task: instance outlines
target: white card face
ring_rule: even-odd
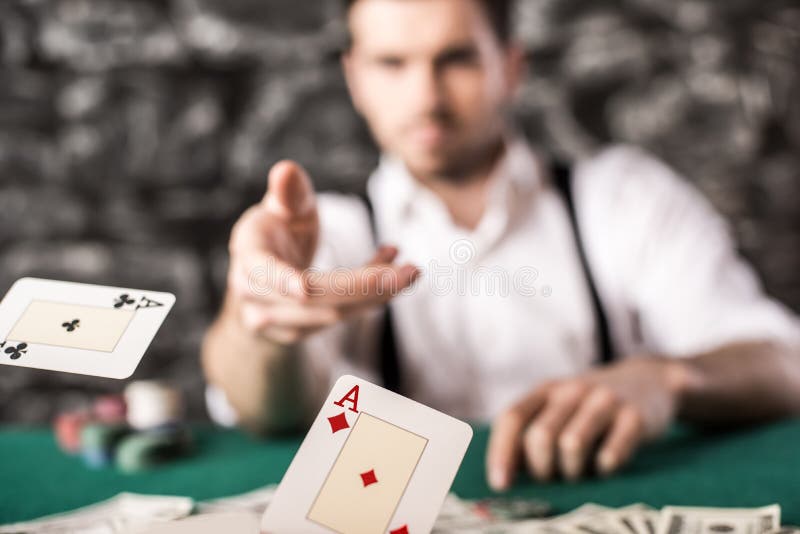
[[[13,285],[0,304],[0,363],[4,364],[122,379],[131,375],[175,302],[173,294],[31,278],[22,278]]]
[[[262,519],[261,533],[426,534],[430,532],[472,438],[472,429],[465,423],[356,377],[344,376],[338,380],[295,456]]]

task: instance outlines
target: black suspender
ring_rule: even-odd
[[[606,314],[603,308],[585,252],[585,248],[577,220],[571,183],[571,172],[568,166],[554,161],[551,165],[551,172],[556,189],[560,194],[566,206],[581,264],[589,290],[594,313],[599,345],[599,354],[601,363],[606,364],[610,363],[615,359],[615,355]]]
[[[555,187],[561,196],[567,209],[580,261],[588,287],[595,319],[599,344],[599,355],[601,364],[607,364],[613,362],[616,356],[614,350],[607,318],[596,287],[586,255],[583,241],[577,220],[571,184],[571,172],[568,166],[556,162],[550,167]],[[399,392],[401,385],[401,371],[392,321],[391,306],[387,304],[382,329],[380,343],[380,371],[384,386],[392,391]],[[367,209],[374,239],[377,246],[378,240],[374,209],[368,197],[365,193],[362,198]]]
[[[385,307],[384,319],[381,331],[381,335],[379,347],[380,351],[379,359],[380,372],[384,387],[395,392],[400,392],[401,384],[401,372],[400,365],[392,320],[391,305],[387,303]],[[373,206],[367,194],[363,194],[362,199],[367,209],[373,236],[376,246],[380,245]]]

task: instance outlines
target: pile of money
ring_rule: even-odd
[[[446,499],[432,534],[759,534],[800,534],[800,528],[781,526],[780,517],[781,510],[778,504],[756,508],[713,508],[668,506],[659,510],[644,504],[634,504],[621,508],[614,508],[588,503],[562,515],[550,516],[551,508],[548,503],[537,499],[499,498],[474,501],[462,499],[451,493]],[[188,498],[180,497],[122,494],[108,501],[71,512],[24,523],[0,526],[0,533],[95,534],[150,534],[200,532],[199,528],[228,523],[225,534],[254,534],[249,527],[238,531],[234,525],[256,525],[273,498],[276,486],[271,485],[246,493],[215,500],[195,502]],[[176,530],[165,529],[171,522]]]
[[[45,517],[36,520],[0,526],[0,534],[129,534],[140,532],[156,523],[178,520],[191,514],[194,504],[192,498],[169,496],[143,495],[131,493],[121,493],[116,496],[102,502],[72,511]]]
[[[522,534],[721,534],[800,534],[800,529],[793,527],[780,527],[780,505],[751,508],[664,507],[660,510],[640,503],[616,509],[591,503],[585,504],[563,515],[552,516],[552,507],[545,501],[527,498],[498,498],[478,500],[465,500],[451,493],[446,497],[432,534]],[[241,495],[197,503],[195,513],[235,513],[249,512],[260,516],[268,506],[276,487],[269,486]]]
[[[464,534],[675,534],[763,534],[771,533],[800,534],[800,529],[780,526],[780,506],[776,504],[758,508],[713,508],[668,506],[658,510],[647,505],[639,503],[616,509],[590,503],[585,504],[565,514],[553,517],[535,517],[542,504],[527,507],[528,517],[514,515],[526,513],[525,507],[513,502],[503,508],[500,500],[495,500],[494,507],[502,512],[489,515],[482,512],[481,501],[464,501],[451,494],[446,501],[432,533],[439,534],[459,533]]]

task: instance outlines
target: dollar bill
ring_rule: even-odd
[[[772,532],[780,528],[780,508],[777,504],[758,508],[710,508],[688,507],[666,507],[662,509],[657,534],[763,534]]]
[[[188,516],[193,510],[194,502],[191,498],[185,497],[144,495],[130,493],[122,493],[105,501],[68,512],[44,517],[36,520],[0,526],[0,534],[130,534],[155,523],[176,520]]]
[[[272,484],[244,493],[217,499],[197,502],[195,509],[195,513],[202,514],[234,512],[248,512],[262,515],[270,503],[277,489],[277,485]]]
[[[170,522],[153,525],[141,531],[132,534],[255,534],[259,531],[261,515],[253,512],[226,512],[224,513],[210,513],[198,515]]]

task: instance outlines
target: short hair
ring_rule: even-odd
[[[511,12],[513,0],[477,0],[488,17],[491,26],[499,40],[505,45],[509,44],[512,38],[511,21]],[[354,4],[361,0],[343,0],[344,4],[344,12],[346,16]]]

